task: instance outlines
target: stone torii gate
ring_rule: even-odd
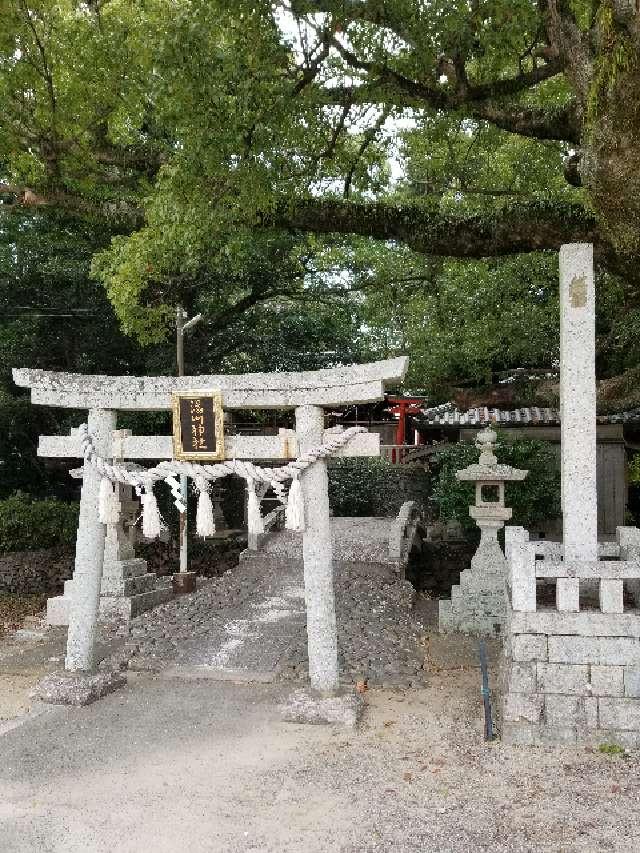
[[[396,383],[404,377],[409,359],[401,357],[373,363],[307,372],[178,377],[94,376],[22,368],[13,370],[15,384],[30,389],[33,404],[88,410],[88,427],[97,454],[102,458],[140,459],[170,456],[170,437],[115,435],[118,411],[151,411],[172,409],[172,393],[220,390],[225,409],[295,409],[295,443],[290,435],[257,437],[231,436],[227,442],[226,457],[240,459],[290,459],[322,444],[324,436],[324,407],[368,403],[384,399],[385,383]],[[300,475],[305,517],[303,552],[310,680],[313,688],[320,691],[336,691],[339,682],[332,557],[326,461],[318,460]],[[94,648],[104,556],[105,529],[98,512],[101,476],[93,466],[84,464],[74,578],[65,663],[67,673],[90,674],[95,670]],[[73,458],[82,455],[77,435],[44,438],[40,453]],[[379,436],[365,433],[356,436],[339,453],[344,456],[371,456],[379,454]]]

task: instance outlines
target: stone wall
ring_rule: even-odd
[[[469,568],[476,548],[476,543],[462,539],[454,540],[424,541],[421,552],[411,561],[407,575],[417,590],[428,592],[435,597],[449,597],[453,586],[459,583],[461,572]]]
[[[32,594],[40,593],[49,594],[57,594],[63,590],[64,581],[71,578],[73,569],[74,553],[72,546],[44,550],[16,552],[0,555],[0,592],[5,593]]]
[[[636,593],[640,569],[640,532],[634,528],[618,528],[617,562],[607,546],[607,561],[563,561],[559,557],[536,560],[539,543],[529,542],[525,531],[518,528],[520,536],[511,536],[509,551],[508,609],[502,671],[502,736],[506,741],[518,743],[614,743],[626,747],[640,747],[640,612]],[[537,585],[554,579],[556,586],[556,607],[540,607],[537,601]],[[598,585],[598,609],[580,610],[580,584]]]

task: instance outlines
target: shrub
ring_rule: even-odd
[[[404,501],[412,499],[425,504],[429,493],[429,475],[421,469],[406,469],[398,465],[394,465],[383,459],[373,458],[340,458],[331,460],[328,467],[329,483],[329,499],[331,508],[335,516],[395,516]]]
[[[69,545],[75,542],[79,508],[77,503],[66,503],[55,499],[35,500],[28,495],[18,491],[0,502],[0,553],[17,551],[46,549],[58,545]]]
[[[530,439],[512,439],[498,433],[496,452],[498,462],[522,469],[529,469],[529,474],[523,482],[506,483],[505,504],[513,509],[513,516],[509,523],[529,528],[542,521],[560,517],[560,473],[558,459],[551,443]],[[455,476],[456,471],[478,462],[479,452],[472,443],[460,443],[444,446],[436,456],[432,500],[442,521],[457,520],[468,530],[476,528],[474,520],[469,517],[468,509],[475,501],[475,484],[458,481]]]

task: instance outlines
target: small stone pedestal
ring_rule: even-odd
[[[87,705],[126,685],[127,681],[126,677],[119,671],[75,672],[64,671],[49,674],[43,678],[32,692],[31,696],[46,703],[79,706]]]
[[[477,434],[476,447],[481,451],[479,463],[457,472],[457,480],[476,482],[476,504],[469,508],[469,514],[476,522],[481,532],[481,539],[471,563],[471,568],[462,572],[460,576],[460,584],[451,588],[451,601],[441,601],[439,613],[440,630],[444,632],[457,631],[481,635],[494,635],[499,633],[506,616],[505,584],[507,569],[507,563],[497,539],[498,532],[511,517],[512,510],[506,507],[504,501],[504,482],[524,480],[528,472],[505,465],[498,465],[494,450],[497,435],[494,430],[488,428]]]
[[[172,580],[173,593],[177,595],[191,593],[196,590],[196,572],[180,572],[173,575]]]
[[[139,510],[138,502],[133,498],[131,485],[117,483],[115,489],[109,520],[106,526],[104,549],[103,570],[100,589],[99,614],[101,619],[129,621],[141,613],[169,600],[172,596],[168,578],[158,578],[155,573],[148,572],[146,560],[136,558],[132,542],[135,520]],[[64,595],[47,599],[47,625],[69,625],[69,611],[76,581],[72,578],[64,583]]]
[[[340,693],[340,692],[326,694],[312,689],[300,689],[293,692],[288,699],[280,708],[283,720],[287,722],[313,724],[337,724],[344,725],[354,728],[357,724],[364,709],[364,701],[361,695],[351,692]]]

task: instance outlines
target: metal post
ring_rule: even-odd
[[[188,481],[186,475],[180,474],[180,487],[182,499],[185,508],[183,513],[179,513],[179,536],[180,572],[188,572],[188,566],[187,513],[188,497]],[[184,322],[186,315],[182,307],[178,306],[176,310],[176,342],[177,370],[178,376],[184,376]]]
[[[184,513],[179,514],[179,533],[180,573],[188,572],[188,542],[187,533],[188,519],[187,515],[188,495],[188,479],[186,475],[180,475],[180,484],[182,500],[185,507]],[[176,350],[177,372],[178,376],[185,376],[184,361],[184,332],[202,319],[202,315],[198,314],[186,322],[187,314],[179,304],[176,309]]]
[[[492,716],[489,686],[488,675],[488,666],[485,640],[479,640],[479,651],[482,681],[481,693],[483,698],[484,714],[485,720],[484,739],[491,742],[494,738]]]

